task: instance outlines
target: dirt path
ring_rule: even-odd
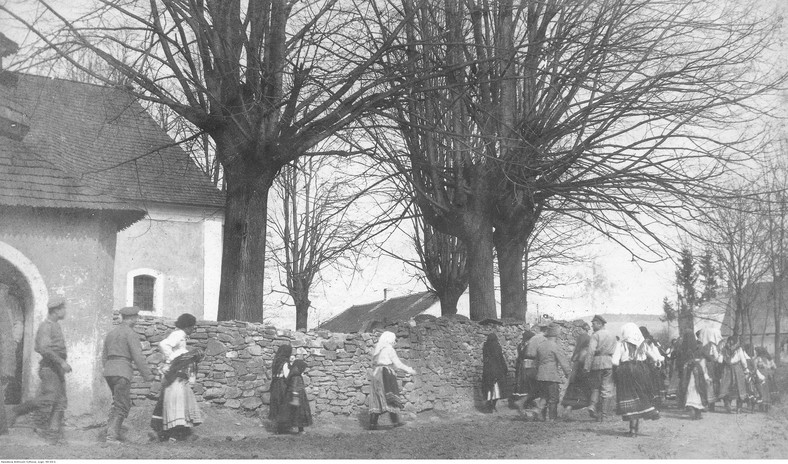
[[[457,415],[424,413],[401,428],[373,432],[364,430],[358,420],[347,418],[319,421],[302,436],[278,436],[270,434],[257,418],[241,416],[225,409],[205,408],[206,422],[197,429],[200,439],[194,442],[162,443],[148,441],[148,408],[135,407],[129,422],[128,443],[120,446],[111,446],[95,441],[101,419],[89,416],[70,419],[67,429],[68,445],[56,447],[43,444],[23,421],[9,435],[0,437],[0,459],[65,459],[88,458],[115,459],[146,458],[157,459],[340,458],[422,458],[437,459],[460,458],[526,458],[607,459],[611,458],[658,459],[702,458],[707,459],[788,458],[788,408],[778,405],[768,413],[706,413],[701,421],[689,420],[689,415],[672,408],[664,409],[660,420],[641,424],[642,437],[630,438],[623,436],[628,427],[617,415],[598,425],[579,411],[555,423],[525,422],[514,410],[503,407],[497,414],[485,414],[474,411]]]

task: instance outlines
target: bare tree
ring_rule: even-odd
[[[777,144],[777,154],[776,159],[767,165],[766,176],[766,189],[764,210],[765,220],[767,224],[766,239],[763,250],[767,257],[769,272],[772,278],[772,307],[774,322],[774,347],[775,359],[779,364],[782,344],[781,338],[782,316],[785,306],[785,287],[788,274],[788,238],[786,234],[788,227],[788,166],[785,161],[786,152],[788,147],[785,141],[781,139]]]
[[[350,159],[325,157],[304,157],[283,168],[274,186],[275,199],[278,204],[269,206],[269,222],[274,238],[269,247],[280,272],[280,281],[292,299],[296,313],[296,329],[307,329],[310,305],[310,292],[324,270],[331,266],[352,273],[368,242],[392,224],[381,219],[385,215],[371,206],[365,197],[386,197],[377,193],[383,180],[359,163],[353,163]]]
[[[542,213],[558,204],[560,213],[584,222],[619,242],[639,232],[648,234],[649,240],[666,247],[663,239],[652,231],[654,223],[684,225],[709,199],[728,193],[720,181],[731,166],[749,160],[742,146],[751,138],[727,129],[745,120],[753,99],[772,90],[784,78],[765,74],[765,52],[777,23],[733,2],[666,0],[618,0],[606,2],[513,1],[421,3],[403,0],[403,10],[416,17],[406,29],[404,58],[414,74],[445,70],[444,76],[419,81],[416,92],[391,116],[405,141],[394,153],[408,156],[400,165],[414,184],[426,220],[442,231],[460,236],[468,246],[472,313],[481,318],[495,315],[490,237],[494,230],[501,277],[502,316],[521,316],[524,288],[520,256]]]
[[[418,267],[422,270],[430,287],[438,297],[441,305],[441,315],[451,315],[457,313],[457,302],[468,286],[468,277],[466,253],[466,248],[464,244],[459,238],[439,231],[423,220],[422,215],[415,215],[413,220],[415,233],[414,238],[414,244],[420,260]]]
[[[767,239],[767,223],[763,220],[760,208],[760,200],[753,195],[747,195],[743,189],[741,195],[728,201],[727,208],[717,208],[706,212],[704,223],[706,244],[715,252],[733,300],[733,334],[744,335],[745,326],[751,341],[753,326],[751,319],[752,306],[759,293],[756,285],[766,274],[769,270],[767,255],[763,251],[763,246]]]
[[[403,20],[392,20],[381,5],[352,0],[305,1],[173,0],[120,2],[101,0],[99,9],[75,21],[69,20],[52,5],[39,1],[44,10],[61,21],[63,28],[53,34],[40,30],[3,4],[0,9],[33,30],[55,56],[90,74],[73,56],[76,51],[87,50],[107,63],[131,85],[130,90],[140,99],[169,107],[211,138],[224,176],[227,198],[224,223],[223,252],[218,318],[260,321],[262,316],[268,192],[281,169],[359,117],[365,110],[382,104],[396,89],[380,91],[383,80],[389,79],[380,66],[381,59],[388,51],[391,40],[379,40],[382,34],[375,25],[390,27],[392,40]],[[106,76],[94,74],[100,82],[114,84]],[[365,21],[371,14],[375,21]]]

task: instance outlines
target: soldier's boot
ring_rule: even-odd
[[[48,429],[42,430],[39,435],[50,445],[56,445],[63,442],[63,433],[64,411],[53,411],[50,421]]]
[[[598,390],[594,390],[591,395],[588,410],[590,417],[597,419],[598,414],[599,394],[600,393]]]
[[[116,415],[112,415],[108,422],[106,434],[106,442],[112,444],[117,444],[122,441],[121,432],[121,426],[124,419]]]
[[[610,400],[607,398],[603,398],[598,404],[596,419],[597,422],[603,422],[605,419]]]

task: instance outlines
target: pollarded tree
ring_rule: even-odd
[[[55,56],[82,70],[74,54],[88,52],[107,62],[139,99],[167,106],[212,138],[227,188],[218,319],[262,320],[268,191],[282,168],[358,118],[368,108],[379,106],[396,90],[391,87],[380,93],[380,84],[391,76],[392,69],[381,70],[381,59],[389,50],[390,40],[380,39],[381,31],[375,25],[384,25],[396,34],[403,18],[391,20],[382,6],[354,0],[301,1],[269,0],[243,2],[239,0],[130,0],[121,2],[101,0],[95,11],[74,21],[68,19],[51,4],[39,2],[45,14],[60,19],[63,28],[46,32],[10,9],[14,4],[0,5],[0,10],[32,29]],[[114,85],[118,80],[94,74],[98,81]]]
[[[401,163],[422,199],[426,219],[442,230],[470,240],[481,249],[469,251],[471,297],[488,316],[491,301],[489,234],[494,227],[501,276],[502,316],[518,315],[523,289],[520,255],[541,214],[555,204],[559,212],[583,221],[611,237],[646,232],[654,242],[663,242],[652,230],[655,223],[684,225],[711,198],[729,193],[720,182],[730,166],[750,159],[742,148],[748,137],[729,129],[744,121],[754,99],[773,90],[784,77],[767,74],[770,57],[765,55],[778,21],[734,2],[666,0],[616,0],[604,2],[571,2],[453,1],[425,4],[402,0],[404,10],[415,17],[405,30],[403,58],[414,74],[445,70],[444,76],[418,81],[417,90],[392,117],[401,131],[409,163]]]

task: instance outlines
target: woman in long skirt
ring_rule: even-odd
[[[732,413],[731,404],[732,399],[736,401],[736,413],[740,413],[743,403],[747,398],[747,382],[746,375],[749,373],[747,365],[749,358],[740,345],[737,335],[732,335],[726,341],[724,347],[721,351],[723,356],[723,371],[720,384],[720,396],[723,400],[727,412]]]
[[[645,361],[648,368],[652,384],[652,388],[654,395],[654,403],[657,408],[661,407],[662,399],[667,394],[662,375],[662,367],[663,361],[656,362],[649,359]],[[649,350],[657,351],[664,358],[664,354],[661,350],[658,342],[654,340],[646,326],[640,326],[639,329],[644,338]]]
[[[650,374],[645,361],[649,359],[655,362],[662,361],[664,357],[646,343],[637,325],[633,323],[627,323],[622,327],[621,335],[612,357],[612,363],[615,368],[615,378],[617,406],[616,413],[622,416],[622,420],[629,421],[629,429],[628,436],[635,437],[639,432],[639,423],[640,419],[652,420],[659,419],[659,412],[653,403],[654,393]]]
[[[489,333],[483,346],[482,355],[483,372],[482,370],[482,393],[490,411],[496,411],[496,401],[502,397],[501,391],[503,383],[505,382],[508,369],[497,335],[494,333]]]
[[[679,405],[684,408],[692,410],[693,420],[700,420],[709,403],[708,400],[707,390],[711,381],[703,355],[700,349],[702,345],[694,339],[687,337],[683,343],[682,349],[686,354],[687,361],[684,366],[684,372],[682,376],[682,383],[679,393]]]
[[[272,377],[269,392],[270,395],[268,416],[269,420],[276,421],[279,416],[280,410],[287,401],[286,397],[287,381],[290,371],[292,352],[292,346],[289,344],[279,346],[272,362]]]
[[[277,433],[288,433],[292,427],[297,427],[299,434],[303,433],[305,427],[312,425],[313,421],[306,390],[305,384],[302,375],[307,369],[307,363],[299,358],[292,363],[289,378],[288,376],[286,395],[287,402],[279,408],[279,415],[277,419]]]
[[[590,404],[591,388],[589,382],[589,373],[583,371],[583,364],[587,355],[591,336],[587,333],[582,333],[577,336],[574,350],[571,358],[572,368],[568,384],[561,403],[565,410],[565,414],[572,410],[587,408]]]
[[[399,395],[399,388],[395,369],[399,369],[414,375],[417,371],[401,362],[394,348],[396,341],[396,334],[387,331],[382,333],[373,351],[373,369],[371,383],[371,392],[369,396],[370,430],[377,430],[379,416],[385,412],[389,413],[392,424],[396,426],[400,425],[397,413],[404,405]]]
[[[715,409],[715,403],[719,400],[720,379],[722,368],[723,356],[719,349],[719,345],[722,339],[719,328],[702,328],[700,332],[699,338],[701,346],[701,351],[705,364],[705,368],[709,378],[706,388],[708,410],[713,412]]]
[[[192,314],[184,313],[178,317],[175,323],[177,329],[159,343],[159,347],[165,359],[165,364],[162,368],[163,376],[160,401],[154,410],[154,416],[151,424],[158,433],[160,439],[180,440],[189,438],[194,427],[202,423],[202,415],[191,386],[195,382],[197,364],[202,357],[202,353],[196,349],[187,349],[187,339],[194,330],[196,325],[196,319]]]

